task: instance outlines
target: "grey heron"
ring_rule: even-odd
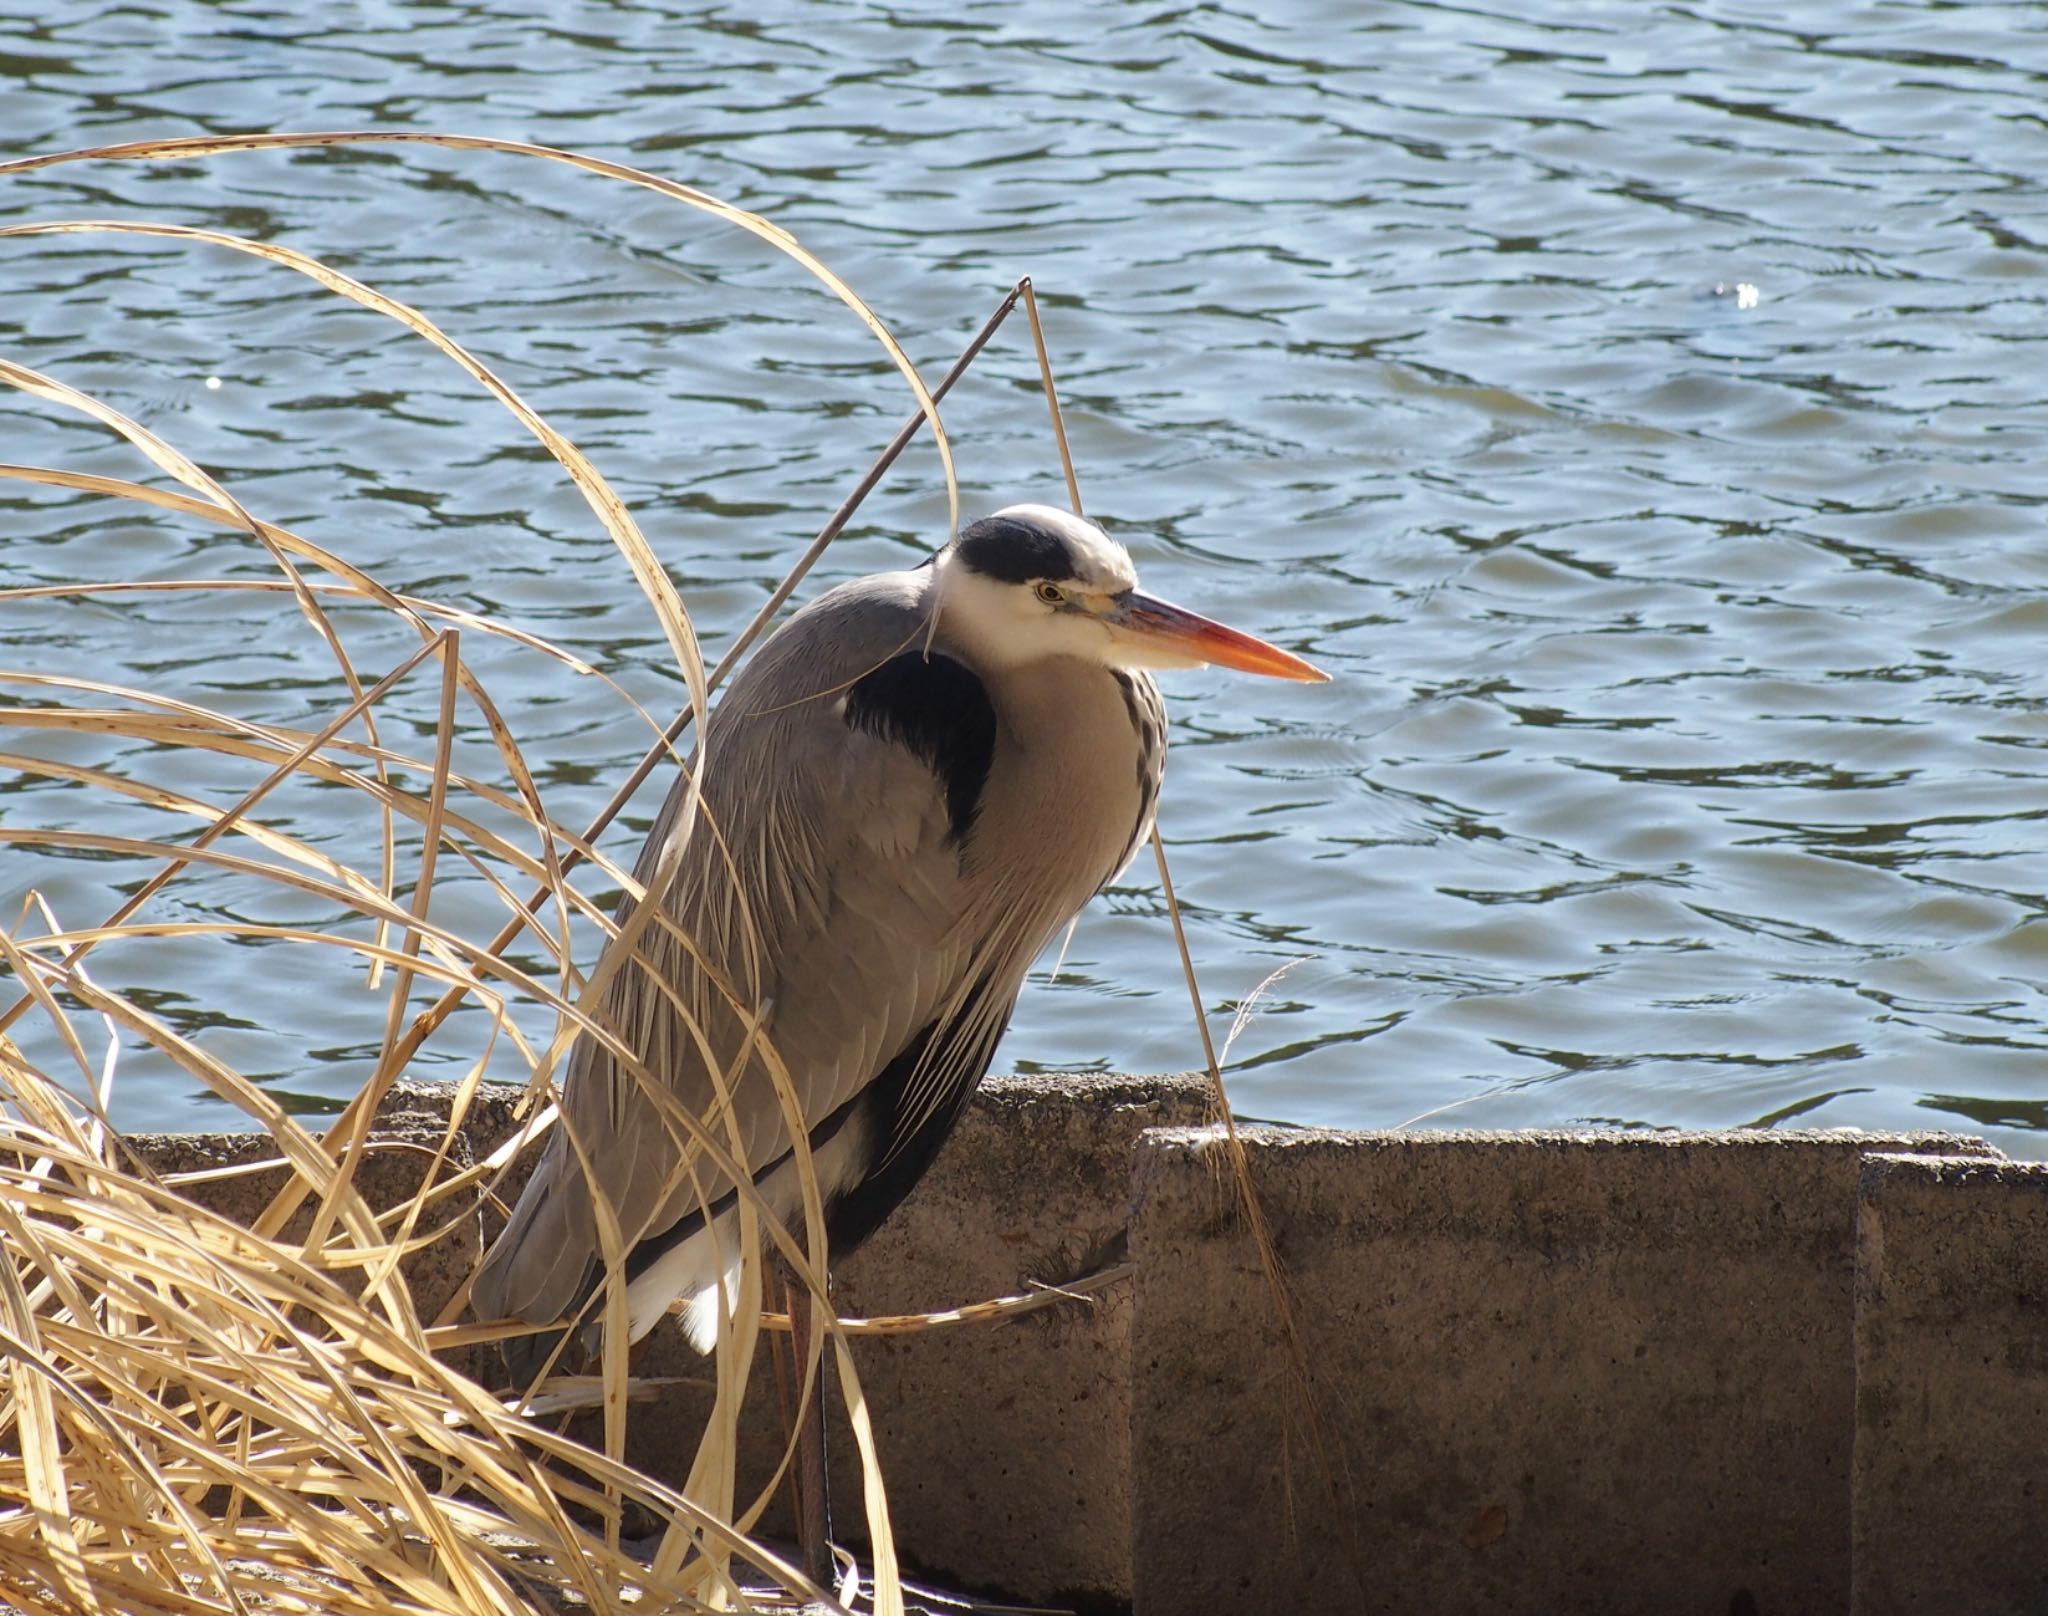
[[[736,1192],[666,1115],[668,1102],[710,1119],[720,1076],[731,1076],[732,1115],[713,1124],[777,1215],[795,1227],[802,1206],[786,1116],[750,1036],[769,1040],[796,1088],[824,1203],[831,1259],[843,1257],[881,1224],[929,1166],[987,1068],[1033,958],[1135,854],[1151,826],[1167,741],[1162,701],[1148,670],[1216,665],[1301,681],[1327,677],[1290,653],[1139,592],[1131,557],[1096,524],[1049,506],[1024,504],[975,522],[923,566],[845,582],[787,620],[744,668],[709,719],[701,820],[673,847],[688,782],[678,782],[658,815],[634,872],[677,924],[646,927],[599,997],[599,1018],[665,1087],[654,1096],[594,1037],[574,1045],[560,1094],[561,1122],[473,1283],[475,1313],[548,1324],[575,1315],[598,1287],[602,1258],[592,1178],[624,1235],[631,1340],[638,1340],[681,1297],[691,1340],[708,1351],[737,1247]],[[550,1341],[529,1335],[506,1344],[514,1371],[530,1379]]]

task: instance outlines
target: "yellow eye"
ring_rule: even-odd
[[[1035,587],[1036,596],[1042,602],[1050,606],[1056,606],[1064,603],[1065,599],[1063,591],[1057,586],[1048,582],[1040,582]]]

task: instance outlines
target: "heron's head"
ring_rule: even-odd
[[[1140,592],[1130,554],[1093,522],[1050,506],[1021,503],[970,524],[937,559],[941,632],[985,669],[1001,669],[1064,655],[1119,668],[1180,669],[1211,664],[1288,679],[1320,681],[1328,676],[1284,650]]]

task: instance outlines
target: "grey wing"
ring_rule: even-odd
[[[640,1058],[655,1092],[594,1038],[578,1040],[563,1087],[563,1120],[475,1286],[479,1315],[557,1318],[580,1302],[602,1257],[585,1161],[615,1212],[627,1249],[730,1195],[730,1181],[690,1148],[673,1110],[713,1119],[718,1105],[712,1065],[732,1076],[732,1121],[713,1120],[717,1137],[755,1173],[790,1150],[789,1130],[761,1057],[738,1066],[755,1019],[797,1086],[808,1130],[834,1114],[934,1023],[960,1022],[960,1039],[979,1046],[992,1013],[978,1013],[967,899],[957,808],[943,769],[885,724],[850,723],[849,691],[915,639],[922,616],[898,601],[852,594],[880,579],[826,597],[779,631],[722,702],[710,728],[705,803],[659,908],[675,926],[649,925],[604,994],[600,1016]],[[650,881],[679,813],[680,785],[658,817],[636,875]],[[955,1065],[941,1048],[924,1065]]]

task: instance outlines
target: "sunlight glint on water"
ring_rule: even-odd
[[[971,5],[954,20],[794,3],[739,16],[583,4],[528,17],[374,3],[288,27],[278,13],[181,3],[146,12],[61,1],[6,34],[5,151],[220,129],[386,126],[488,130],[619,157],[771,214],[853,282],[935,375],[1018,273],[1039,284],[1089,506],[1132,544],[1150,587],[1299,648],[1338,676],[1314,690],[1177,675],[1165,825],[1206,993],[1220,1018],[1275,968],[1301,957],[1232,1051],[1246,1113],[1328,1123],[1960,1126],[2027,1156],[2048,1153],[2046,978],[2048,323],[2048,41],[2035,8],[1841,5],[1770,7],[1559,6],[1550,21],[1430,6],[1229,10]],[[0,215],[165,217],[289,241],[433,312],[586,450],[633,503],[717,652],[909,409],[866,334],[753,244],[663,203],[505,160],[416,151],[56,172],[0,184]],[[137,413],[248,500],[404,588],[506,614],[590,657],[663,712],[681,695],[620,562],[556,470],[437,355],[274,270],[160,243],[0,242],[5,351]],[[192,692],[255,717],[305,719],[329,676],[288,614],[220,598],[15,605],[0,613],[0,662]],[[1082,921],[1057,983],[1029,988],[1001,1064],[1179,1070],[1198,1055],[1145,861]],[[189,950],[133,966],[198,1037],[311,1109],[349,1091],[378,1024],[282,950]],[[228,536],[7,486],[0,581],[265,574]],[[588,817],[642,736],[593,686],[479,647],[565,819]],[[1021,334],[994,349],[948,411],[972,510],[1061,492]],[[871,503],[820,579],[911,560],[944,535],[935,459],[920,449]],[[94,428],[9,399],[0,456],[140,475]],[[32,885],[80,924],[112,906],[99,865],[14,854],[0,884],[9,924]],[[124,1117],[139,1126],[212,1122],[175,1075],[128,1073]],[[191,880],[164,900],[177,915],[282,913],[276,894]],[[353,805],[315,794],[296,804],[301,834],[361,851]],[[7,780],[0,814],[80,812],[50,787]],[[361,644],[401,655],[403,635],[360,614]],[[457,880],[450,916],[496,916]],[[167,783],[230,789],[187,759]]]

